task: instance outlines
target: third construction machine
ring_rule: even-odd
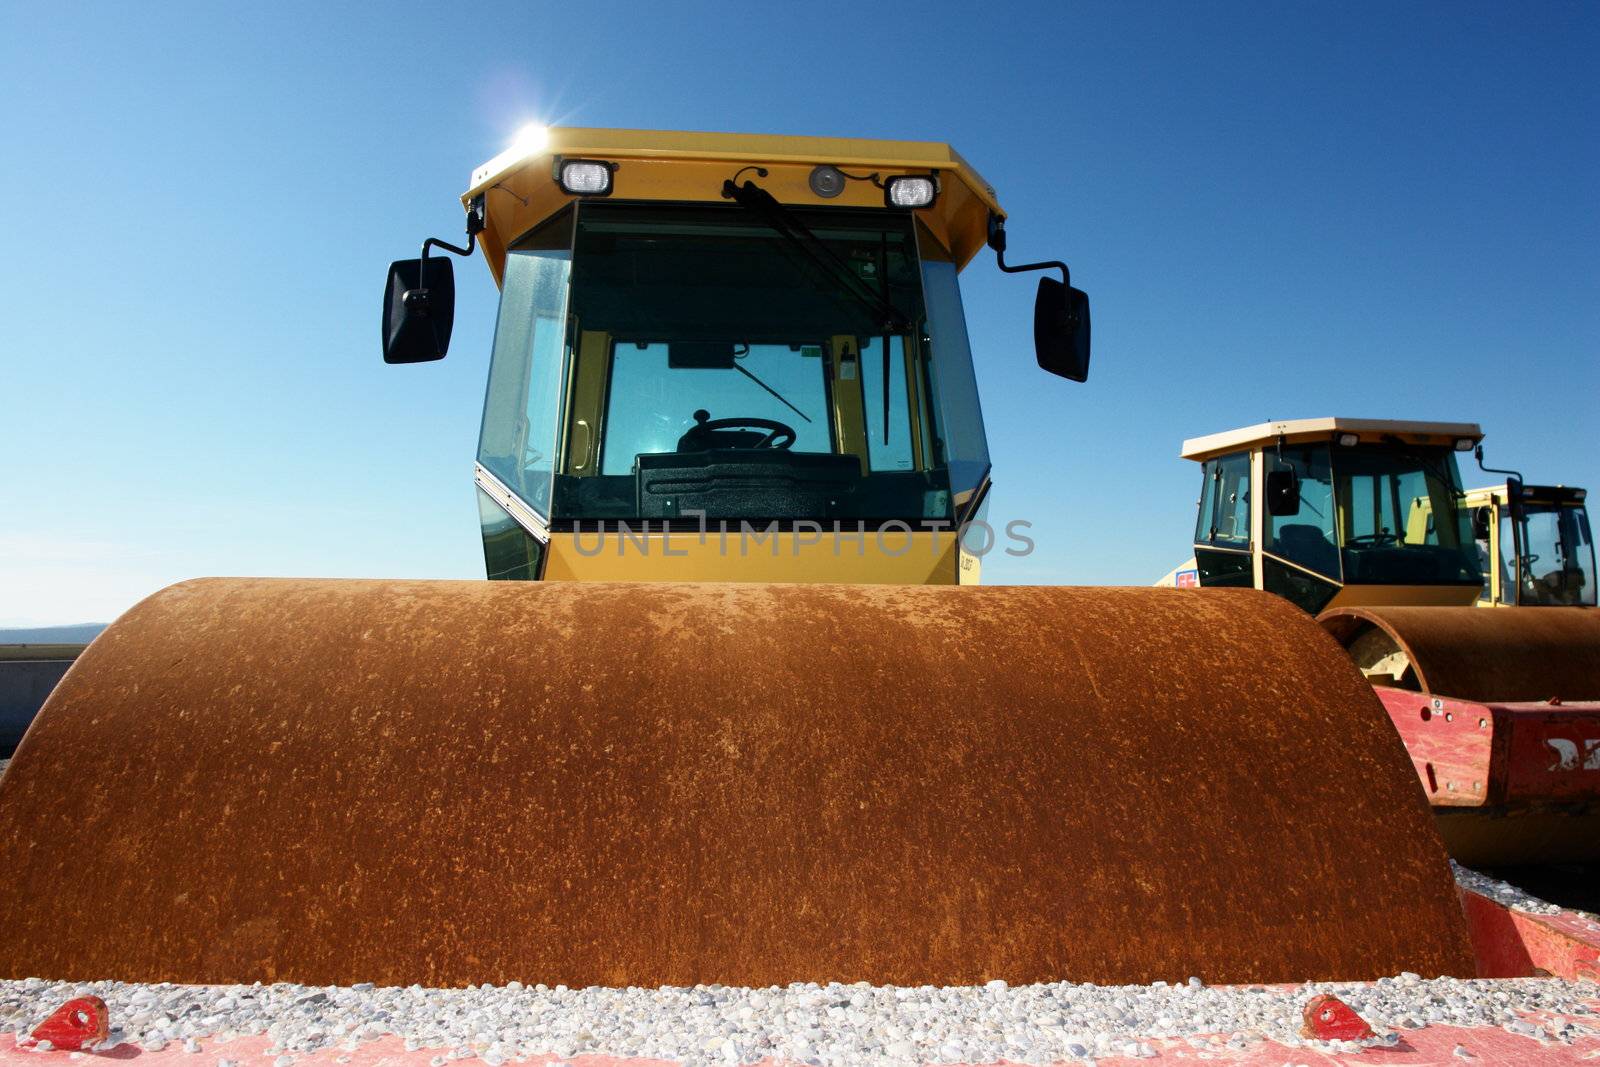
[[[1513,476],[1501,483],[1468,491],[1464,498],[1484,565],[1484,585],[1477,603],[1486,606],[1597,606],[1596,559],[1584,488],[1527,484],[1512,472]]]
[[[1407,761],[1369,685],[1306,615],[1259,592],[966,586],[954,528],[981,515],[992,471],[957,274],[986,246],[1004,263],[1004,216],[992,187],[946,144],[615,130],[539,130],[473,173],[464,201],[468,234],[501,290],[474,476],[489,575],[495,582],[212,579],[170,587],[131,609],[87,650],[41,711],[0,786],[0,976],[222,982],[635,985],[1097,981],[1281,981],[1474,972],[1452,874]],[[444,356],[452,320],[453,272],[431,239],[420,258],[393,264],[383,318],[386,359],[423,363]],[[1041,282],[1033,322],[1039,363],[1070,379],[1087,373],[1088,308],[1058,263]]]
[[[1479,447],[1483,435],[1477,424],[1325,418],[1265,423],[1185,441],[1181,455],[1202,464],[1203,482],[1192,559],[1162,580],[1165,585],[1256,587],[1279,595],[1317,617],[1370,679],[1406,744],[1451,853],[1465,863],[1497,866],[1600,859],[1600,612],[1595,609],[1594,555],[1581,490],[1526,486],[1517,477],[1498,488],[1464,493],[1456,456]],[[1533,606],[1504,612],[1472,609],[1507,602]]]

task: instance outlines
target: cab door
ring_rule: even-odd
[[[1251,555],[1251,457],[1247,451],[1205,460],[1202,466],[1204,480],[1194,541],[1196,563],[1200,584],[1207,587],[1253,587],[1254,571]]]

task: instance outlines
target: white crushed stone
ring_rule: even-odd
[[[589,1054],[656,1058],[696,1065],[753,1063],[767,1057],[818,1065],[1013,1061],[1031,1064],[1153,1054],[1150,1038],[1176,1038],[1201,1051],[1241,1050],[1262,1039],[1328,1052],[1355,1053],[1357,1042],[1308,1042],[1299,1037],[1302,1007],[1314,993],[1333,992],[1364,1017],[1380,1035],[1367,1044],[1396,1045],[1400,1030],[1430,1025],[1498,1026],[1538,1041],[1568,1044],[1581,1037],[1600,1035],[1600,985],[1551,979],[1429,980],[1408,974],[1371,983],[1313,983],[1287,989],[1182,983],[1124,987],[1064,983],[1012,986],[996,981],[982,987],[910,987],[802,984],[761,989],[714,986],[656,989],[509,985],[452,990],[412,987],[193,986],[50,982],[37,979],[0,982],[0,1027],[23,1035],[71,996],[99,995],[111,1008],[111,1044],[195,1048],[203,1037],[215,1067],[234,1067],[223,1042],[242,1035],[267,1035],[274,1067],[292,1067],[295,1057],[326,1048],[354,1049],[362,1041],[396,1034],[410,1050],[438,1050],[431,1067],[476,1056],[492,1067],[546,1055],[567,1058]]]
[[[1568,912],[1599,921],[1600,917],[1581,911],[1565,908],[1536,897],[1512,884],[1462,866],[1451,859],[1451,866],[1458,884],[1482,895],[1486,896],[1511,909],[1531,914],[1552,915]]]

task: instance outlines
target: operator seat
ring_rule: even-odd
[[[1274,550],[1285,558],[1326,575],[1335,576],[1339,574],[1338,551],[1322,529],[1316,525],[1295,523],[1282,526],[1277,532],[1274,541]]]

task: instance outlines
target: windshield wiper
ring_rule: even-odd
[[[758,215],[775,231],[808,258],[849,296],[871,312],[881,332],[908,333],[911,325],[888,300],[873,291],[806,226],[765,190],[748,180],[740,184],[725,179],[721,195]]]
[[[1456,498],[1465,497],[1465,490],[1450,477],[1446,467],[1438,457],[1430,452],[1417,450],[1414,446],[1410,446],[1392,434],[1384,434],[1381,439],[1386,444],[1396,446],[1393,454],[1415,461],[1427,475],[1431,475],[1441,487],[1445,488]]]
[[[813,420],[776,390],[763,381],[752,372],[740,365],[736,356],[733,368],[748,378],[807,422],[811,424]]]

